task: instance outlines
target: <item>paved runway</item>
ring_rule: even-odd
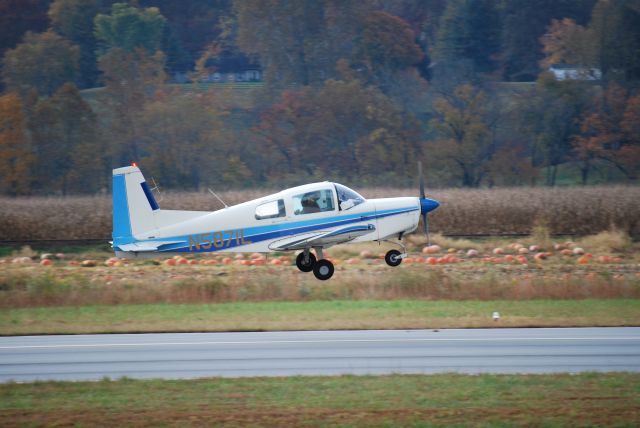
[[[569,328],[565,329],[497,329],[378,331],[325,331],[303,332],[153,334],[0,337],[0,381],[32,381],[37,379],[80,380],[127,377],[136,378],[189,378],[219,376],[267,376],[454,372],[467,373],[539,373],[597,371],[640,371],[640,328]]]

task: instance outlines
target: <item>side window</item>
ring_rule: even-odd
[[[323,190],[313,191],[293,196],[293,200],[294,214],[298,215],[303,214],[307,214],[320,212],[333,211],[334,209],[333,191],[329,189],[325,189]]]
[[[286,216],[284,201],[283,199],[278,199],[280,200],[267,202],[260,205],[256,208],[255,214],[255,218],[259,220],[266,219],[282,217]]]

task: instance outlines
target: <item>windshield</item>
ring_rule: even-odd
[[[365,200],[361,195],[349,188],[340,184],[335,183],[338,199],[339,205],[341,210],[346,210],[351,208],[364,202]]]

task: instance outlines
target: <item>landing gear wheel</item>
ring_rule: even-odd
[[[398,250],[391,250],[386,253],[385,258],[385,262],[390,266],[395,267],[401,264],[402,261],[401,254]]]
[[[314,254],[313,253],[309,253],[308,261],[305,265],[304,255],[304,251],[296,257],[296,265],[300,271],[305,272],[309,272],[313,270],[316,263],[316,258]]]
[[[321,259],[316,262],[313,267],[313,272],[315,277],[320,280],[327,280],[332,277],[334,272],[334,268],[333,264],[329,261],[325,259]]]

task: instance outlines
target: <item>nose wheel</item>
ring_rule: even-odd
[[[400,251],[394,249],[387,252],[385,256],[385,262],[390,266],[395,267],[401,264],[403,258],[401,253],[400,252]]]

